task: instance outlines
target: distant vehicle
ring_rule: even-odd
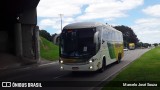
[[[83,23],[76,23],[65,26],[60,35],[60,57],[59,61],[60,65],[60,69],[63,71],[67,70],[70,71],[95,71],[97,70],[104,71],[106,65],[108,65],[114,62],[118,62],[119,63],[124,54],[123,51],[123,37],[121,32],[109,26],[109,25],[98,23],[92,22],[94,23],[85,22],[81,22]]]
[[[135,48],[135,43],[129,43],[129,48],[130,50],[134,50]]]
[[[125,48],[122,50],[127,51],[128,51],[128,48]]]

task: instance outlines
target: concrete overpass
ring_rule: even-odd
[[[40,0],[1,0],[0,3],[0,12],[1,10],[0,19],[1,17],[0,22],[1,22],[0,27],[0,67],[4,66],[2,65],[7,65],[7,63],[12,62],[18,62],[27,64],[30,63],[34,63],[38,62],[39,58],[39,47],[38,40],[39,36],[38,29],[40,29],[36,26],[37,24],[37,13],[36,8]]]

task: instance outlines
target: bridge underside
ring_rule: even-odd
[[[37,15],[36,8],[39,2],[39,0],[1,0],[0,3],[0,13],[1,11],[0,18],[1,16],[0,23],[1,21],[0,28],[0,68],[7,63],[16,61],[21,62],[29,63],[33,62],[37,62],[39,58],[39,54],[38,37],[38,27],[36,26],[37,22]]]

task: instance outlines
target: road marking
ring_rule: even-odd
[[[116,71],[107,77],[102,80],[102,82],[100,82],[96,85],[98,86],[99,85],[111,77],[119,72],[125,67],[131,63],[130,61],[129,63],[125,65],[120,69]],[[92,88],[88,89],[89,90],[100,90],[104,87],[90,87]]]
[[[26,67],[18,69],[16,70],[26,70],[32,68],[29,66],[27,67]]]
[[[61,75],[59,76],[52,78],[55,79],[65,76],[66,75]]]
[[[135,60],[137,59],[142,55],[144,54],[144,53],[140,55],[138,53],[139,56],[134,59],[134,60],[130,60],[131,61],[123,66],[121,67],[123,68],[121,68],[110,75],[102,80],[103,81],[105,81],[112,76],[119,72],[124,68],[134,61]]]
[[[39,67],[50,65],[58,63],[58,60],[57,62],[53,62],[44,64],[40,64]]]
[[[53,63],[49,63],[37,65],[38,66],[34,65],[33,66],[31,65],[32,66],[23,67],[17,70],[26,70],[34,68],[33,67],[37,66],[35,67],[41,67],[53,64],[57,63],[55,62],[51,62]]]

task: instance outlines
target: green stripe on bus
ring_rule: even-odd
[[[108,45],[110,57],[112,59],[116,58],[114,47],[114,45],[110,43],[107,43]]]

